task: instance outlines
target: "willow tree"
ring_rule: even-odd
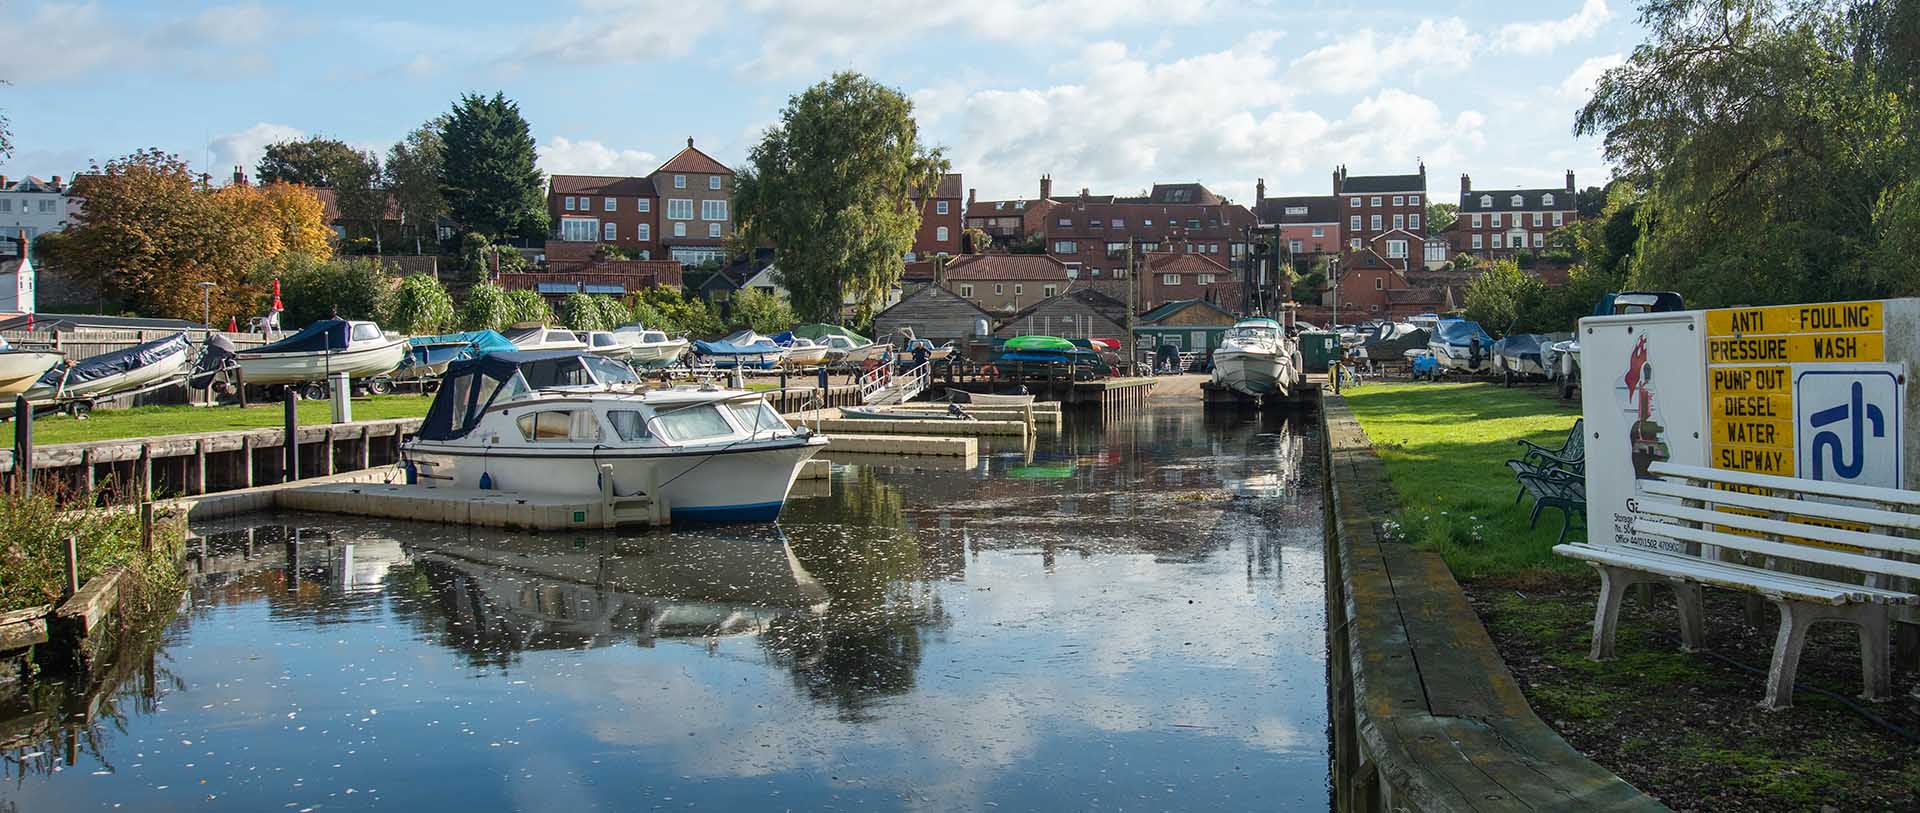
[[[903,273],[903,256],[911,249],[920,220],[913,196],[917,190],[933,190],[949,165],[939,150],[920,143],[910,101],[903,94],[856,73],[842,72],[790,99],[779,124],[769,129],[749,156],[749,167],[736,177],[734,207],[738,224],[751,244],[772,244],[779,282],[787,288],[798,317],[811,321],[839,321],[842,301],[852,301],[856,321],[865,321]]]

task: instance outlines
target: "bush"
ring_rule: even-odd
[[[430,335],[444,332],[454,324],[454,312],[451,296],[438,280],[424,273],[406,276],[389,300],[388,316],[382,321],[384,327],[409,335]]]
[[[566,295],[561,308],[565,326],[575,331],[610,330],[612,326],[607,324],[603,316],[603,312],[595,297],[578,292]]]
[[[696,297],[685,297],[677,287],[658,285],[641,292],[633,310],[636,318],[644,324],[670,333],[691,335],[698,337],[716,337],[724,331],[725,325],[707,302]]]
[[[480,283],[471,287],[461,313],[459,323],[466,330],[501,330],[513,323],[513,305],[506,291],[491,283]]]
[[[509,324],[524,322],[535,322],[543,324],[551,324],[554,320],[554,315],[550,306],[538,292],[528,289],[508,291],[507,296],[511,309]]]
[[[82,584],[117,565],[129,565],[136,577],[137,595],[161,596],[170,590],[175,597],[182,584],[173,562],[185,536],[182,522],[156,519],[155,550],[150,554],[143,550],[138,513],[130,510],[66,510],[56,495],[39,491],[33,498],[21,499],[11,495],[0,504],[0,613],[59,601],[65,586],[64,538],[75,536]],[[70,501],[83,506],[93,501],[83,498]]]
[[[785,330],[795,324],[795,315],[789,303],[777,294],[766,289],[747,289],[740,292],[734,300],[730,326],[735,328],[746,327],[762,334],[774,334]]]
[[[360,257],[323,261],[305,254],[287,254],[258,268],[254,272],[257,282],[268,287],[274,278],[281,281],[283,307],[282,327],[290,330],[301,328],[316,321],[337,315],[341,318],[377,321],[383,316],[387,299],[391,294],[390,279],[378,260]]]

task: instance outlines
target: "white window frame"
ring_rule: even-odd
[[[1403,240],[1387,240],[1388,258],[1406,258],[1408,249],[1407,241]]]
[[[724,222],[728,220],[728,202],[724,200],[701,200],[701,221]]]
[[[1356,237],[1349,239],[1349,246],[1350,250],[1357,251],[1361,249],[1362,245],[1362,240]]]
[[[1168,286],[1176,286],[1180,285],[1181,275],[1176,273],[1165,273],[1162,277],[1162,284]]]
[[[723,227],[721,223],[708,223],[708,238],[717,239],[723,237],[722,233]]]
[[[1383,228],[1383,216],[1379,214],[1370,215],[1369,223],[1370,227],[1369,231],[1381,231]]]
[[[1043,288],[1043,296],[1049,298],[1056,296],[1058,289],[1056,285],[1045,285]]]
[[[1535,231],[1532,235],[1532,246],[1535,248],[1543,248],[1544,234]]]
[[[1402,229],[1406,228],[1405,219],[1405,215],[1401,214],[1395,214],[1393,217],[1393,228],[1398,229]]]
[[[1023,283],[1014,283],[1014,293],[1015,297],[1023,295],[1024,291],[1024,287]]]
[[[1375,290],[1384,290],[1384,278],[1377,276],[1373,280]]]
[[[1392,205],[1397,206],[1405,206],[1405,196],[1394,196],[1393,199]]]
[[[644,197],[637,199],[637,211],[643,213],[649,213],[651,210],[650,199]]]
[[[936,228],[936,241],[944,242],[950,240],[950,231],[948,226],[940,226]]]
[[[1540,212],[1532,212],[1532,225],[1535,227],[1540,227],[1544,225],[1544,213]]]
[[[709,181],[708,186],[709,190],[717,191],[722,189],[723,180],[719,175],[709,176]]]
[[[1378,207],[1383,205],[1383,198],[1380,196],[1371,196],[1369,199],[1369,206]]]
[[[1304,248],[1304,244],[1302,240],[1298,239],[1289,239],[1289,251],[1293,254],[1299,254],[1303,252]]]
[[[618,239],[618,227],[616,223],[610,221],[602,223],[601,234],[601,241],[613,241]]]
[[[971,284],[959,284],[959,295],[963,298],[972,298],[974,295],[974,286]]]
[[[1495,249],[1499,249],[1503,248],[1503,235],[1499,233],[1491,234],[1491,248]]]
[[[1515,207],[1519,207],[1524,205],[1524,200],[1523,196],[1519,194],[1515,194],[1510,199],[1510,204]]]
[[[1476,213],[1471,215],[1471,228],[1483,228],[1483,215]]]
[[[675,189],[683,189],[687,188],[686,176],[682,174],[677,174],[673,176],[673,184]]]
[[[686,236],[686,221],[675,221],[673,224],[673,236],[682,238]]]
[[[1503,224],[1503,218],[1501,213],[1494,213],[1490,215],[1491,225],[1492,228],[1502,228]]]
[[[564,201],[564,211],[576,211],[576,196],[565,196]]]
[[[1471,236],[1471,247],[1476,250],[1483,249],[1483,235],[1476,233]]]
[[[608,212],[613,212],[617,211],[617,198],[609,196],[603,199],[603,211]]]
[[[668,199],[667,219],[672,220],[694,220],[694,212],[693,199],[676,199]]]
[[[1216,274],[1198,274],[1198,284],[1203,285],[1209,285],[1214,283],[1216,279]]]
[[[946,200],[936,201],[935,209],[937,214],[942,215],[946,215],[950,214],[950,202]]]
[[[1563,220],[1563,213],[1557,211],[1552,213],[1552,222],[1554,227],[1560,227],[1564,225]]]
[[[1349,228],[1355,231],[1362,229],[1362,219],[1360,215],[1352,215],[1350,218],[1350,223]]]
[[[1052,248],[1054,254],[1077,254],[1078,250],[1077,241],[1069,240],[1056,240],[1053,244]]]
[[[1542,204],[1546,206],[1552,206],[1554,203],[1554,196],[1550,193],[1543,194]]]
[[[584,218],[561,218],[561,240],[568,242],[594,242],[600,233],[599,220]]]
[[[650,223],[640,223],[637,227],[636,239],[640,241],[650,241],[651,237]]]
[[[1493,204],[1493,198],[1489,195],[1482,195],[1480,198],[1480,204],[1481,208],[1491,208]]]
[[[1421,204],[1420,195],[1410,195],[1408,198],[1408,205],[1416,206]]]
[[[1324,227],[1318,226],[1311,228],[1311,237],[1320,238],[1324,237]]]
[[[1420,227],[1421,215],[1416,213],[1409,215],[1409,223],[1408,228],[1417,231]]]
[[[1355,196],[1350,198],[1350,207],[1359,207],[1362,205],[1362,201],[1361,197]]]

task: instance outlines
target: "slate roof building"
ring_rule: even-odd
[[[1042,299],[1054,296],[1067,289],[1071,281],[1065,265],[1053,257],[1039,254],[975,254],[957,258],[948,265],[945,272],[946,286],[979,308],[997,314],[1010,314]]]
[[[1023,335],[1047,335],[1071,339],[1124,338],[1128,313],[1125,303],[1092,288],[1077,288],[1026,307],[1004,319],[994,334],[1002,339]]]
[[[1509,257],[1522,251],[1543,252],[1550,233],[1578,220],[1577,197],[1574,172],[1567,170],[1564,187],[1552,189],[1474,189],[1469,175],[1462,174],[1458,217],[1449,231],[1453,251],[1490,259]]]
[[[552,175],[549,181],[548,207],[554,225],[550,241],[615,244],[642,259],[674,259],[689,267],[725,260],[724,242],[735,226],[730,209],[734,171],[696,147],[690,137],[685,147],[647,176]]]

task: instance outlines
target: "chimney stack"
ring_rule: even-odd
[[[56,191],[60,191],[63,189],[62,176],[58,175],[53,175],[51,178],[52,185]]]
[[[976,197],[976,188],[968,188],[967,204],[970,208],[974,204]]]
[[[1051,198],[1052,186],[1052,181],[1049,174],[1043,174],[1040,180],[1040,186],[1039,195],[1041,199],[1047,199]]]
[[[1256,185],[1256,206],[1264,202],[1266,195],[1264,178],[1258,178]]]
[[[1462,173],[1460,177],[1460,190],[1463,198],[1471,193],[1470,176],[1466,173]]]
[[[9,186],[10,179],[4,175],[0,175],[0,191],[6,190]]]
[[[241,166],[235,165],[233,169],[232,182],[234,186],[240,187],[244,187],[248,185],[247,177],[244,172]]]
[[[687,148],[692,149],[694,146],[694,138],[690,136],[687,139]]]
[[[1424,165],[1424,160],[1420,158],[1418,166],[1418,173],[1423,179],[1426,174],[1426,169]]]
[[[1575,176],[1573,171],[1570,169],[1566,171],[1566,191],[1569,193],[1574,193],[1576,189],[1575,182]]]

